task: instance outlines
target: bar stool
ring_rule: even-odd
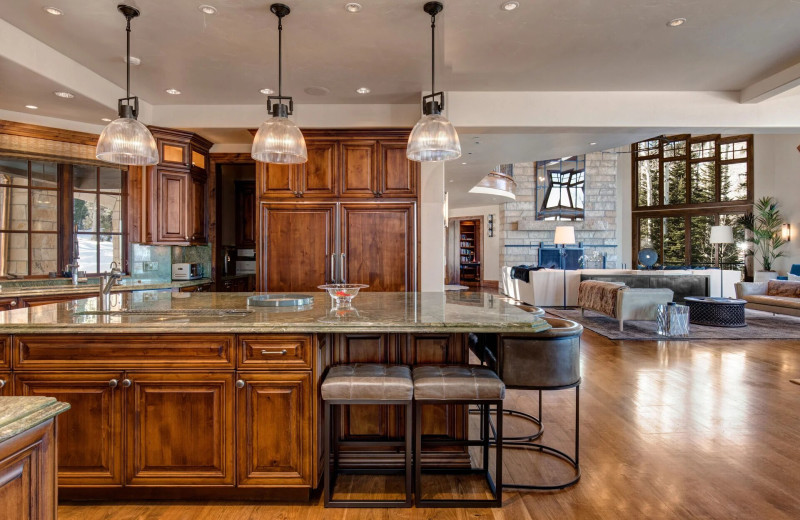
[[[324,507],[411,507],[412,503],[412,410],[413,384],[409,367],[400,365],[362,364],[332,366],[329,370],[321,386],[321,395],[324,405]],[[333,500],[333,493],[336,477],[338,473],[338,446],[366,447],[376,446],[403,447],[405,454],[405,500]],[[338,441],[338,431],[333,431],[331,426],[334,413],[338,413],[338,406],[345,405],[403,405],[405,410],[405,435],[403,441]],[[351,470],[350,473],[396,473],[396,470]],[[333,447],[333,460],[330,459],[331,447]]]
[[[496,374],[487,368],[471,366],[420,366],[413,369],[414,397],[414,421],[415,503],[416,507],[500,507],[502,503],[502,442],[496,446],[496,455],[495,482],[489,472],[489,456],[490,442],[489,427],[491,406],[495,406],[497,417],[497,434],[502,439],[503,425],[503,401],[505,394],[505,386]],[[425,469],[426,473],[475,473],[484,474],[493,496],[493,499],[422,499],[422,478],[423,470],[421,460],[423,446],[481,446],[483,450],[483,468],[463,470]],[[481,409],[481,440],[435,440],[422,438],[422,406],[427,404],[470,405],[478,405]]]

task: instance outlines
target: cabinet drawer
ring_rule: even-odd
[[[74,369],[83,368],[218,368],[234,368],[233,352],[234,342],[233,336],[225,335],[100,335],[70,334],[66,335],[23,335],[14,337],[13,350],[13,361],[15,369],[51,368],[55,369],[64,368]]]
[[[240,366],[268,366],[272,368],[305,369],[311,369],[311,351],[313,347],[313,337],[309,335],[290,335],[248,336],[240,336],[239,342],[240,348]]]

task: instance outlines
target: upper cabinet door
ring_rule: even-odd
[[[187,142],[158,138],[157,140],[160,162],[159,164],[171,166],[178,166],[189,167],[190,146]]]
[[[189,172],[177,171],[158,168],[156,173],[157,181],[157,243],[185,243],[189,241],[188,223],[189,217]]]
[[[189,239],[193,245],[204,245],[208,243],[207,222],[206,223],[208,199],[208,178],[204,171],[194,167],[190,176],[190,187],[189,214],[188,218],[189,226]]]
[[[381,141],[379,145],[379,158],[380,162],[379,171],[380,182],[379,191],[383,197],[417,197],[417,181],[420,169],[419,163],[409,160],[406,155],[407,145],[407,140],[397,141]]]
[[[235,223],[236,248],[254,248],[256,245],[256,206],[255,181],[235,181],[235,198],[236,202]]]
[[[333,141],[307,141],[308,161],[304,164],[296,166],[300,183],[299,191],[301,196],[305,198],[332,198],[338,196],[336,171],[337,159],[337,143]]]
[[[351,140],[341,142],[341,171],[342,183],[341,196],[346,197],[366,197],[370,198],[379,196],[379,185],[376,165],[377,145],[376,140]]]
[[[272,164],[257,162],[257,177],[259,180],[259,196],[270,199],[293,198],[297,198],[301,196],[302,186],[298,173],[298,166],[293,165]]]

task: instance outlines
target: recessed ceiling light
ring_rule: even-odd
[[[38,109],[38,106],[28,104],[30,105],[25,105],[25,108],[32,109],[30,110],[34,110]]]
[[[180,95],[181,93],[181,91],[177,89],[171,88],[165,90],[165,92],[171,95]]]
[[[273,90],[268,88],[263,88],[265,89],[260,89],[260,91],[259,92],[265,95],[270,95],[274,94],[274,92]]]
[[[684,18],[676,18],[671,20],[666,24],[670,27],[678,27],[686,23],[687,20]]]
[[[372,91],[369,88],[365,87],[361,87],[355,90],[359,94],[368,94]]]
[[[362,5],[358,3],[354,2],[350,2],[350,3],[345,4],[344,9],[350,13],[357,13],[361,11],[362,9]]]
[[[515,1],[508,1],[501,4],[501,9],[505,11],[512,11],[519,7],[519,2]]]
[[[55,91],[54,94],[59,97],[67,99],[70,99],[76,97],[72,93],[65,91]]]
[[[101,121],[106,122],[110,122],[113,121],[109,118],[101,118]]]
[[[137,57],[131,55],[129,59],[127,56],[123,56],[123,61],[126,63],[130,62],[131,65],[135,66],[139,66],[141,63],[141,59]]]
[[[43,7],[44,11],[48,13],[55,16],[59,16],[63,15],[63,11],[62,10],[55,7]]]
[[[217,9],[213,6],[204,4],[199,6],[198,5],[198,9],[205,14],[209,15],[213,15],[217,13]]]
[[[598,144],[595,142],[590,142],[589,144],[590,146],[594,146]]]
[[[460,164],[465,165],[467,164],[467,162],[463,162]]]

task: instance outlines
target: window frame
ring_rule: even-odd
[[[534,162],[535,195],[535,218],[538,222],[548,220],[570,222],[580,222],[586,220],[586,159],[584,154],[567,158],[558,159],[558,169],[548,169],[552,160]],[[568,183],[558,182],[559,190],[566,189],[571,207],[561,206],[547,209],[546,205],[555,185],[552,181],[552,175],[558,175],[562,176],[569,174]],[[577,201],[573,199],[571,188],[580,189],[583,193],[583,207],[577,207]],[[539,171],[542,167],[545,178],[545,186],[540,186],[539,179]],[[563,169],[563,162],[575,162],[575,167]],[[583,180],[573,182],[581,174]]]
[[[98,195],[97,213],[100,209],[99,194],[112,193],[100,189],[99,180],[100,167],[114,167],[104,163],[76,161],[71,162],[45,157],[11,154],[0,154],[0,158],[14,159],[27,162],[28,174],[28,184],[24,186],[3,185],[27,190],[28,200],[28,229],[24,231],[8,230],[4,233],[24,234],[28,236],[27,256],[28,260],[28,274],[16,273],[27,279],[48,279],[50,274],[30,274],[33,266],[32,234],[57,235],[57,247],[56,272],[61,273],[67,263],[71,261],[74,242],[73,201],[75,191],[87,193],[91,190],[74,190],[72,169],[73,165],[80,164],[98,168],[97,189],[91,192]],[[33,231],[32,226],[33,213],[32,208],[33,190],[55,191],[57,198],[57,220],[56,231]],[[128,171],[127,167],[120,167],[121,189],[119,193],[112,194],[121,196],[121,214],[122,228],[120,232],[100,233],[98,219],[96,232],[78,233],[86,235],[121,235],[121,262],[120,269],[128,274],[128,188],[127,183]],[[55,164],[57,173],[56,188],[32,186],[32,164],[36,162],[46,162]],[[87,272],[86,276],[98,276],[99,272]],[[0,279],[11,279],[3,275]]]
[[[691,265],[691,216],[714,216],[715,223],[719,223],[721,215],[749,213],[753,211],[754,195],[754,151],[752,134],[727,136],[713,135],[692,136],[687,134],[664,136],[648,139],[632,144],[631,148],[632,222],[632,266],[639,266],[638,256],[640,244],[640,220],[644,218],[659,218],[680,217],[684,218],[686,231],[684,239],[684,265]],[[664,204],[666,183],[664,163],[676,161],[675,157],[664,157],[665,143],[672,142],[686,140],[685,155],[678,156],[677,161],[685,160],[686,182],[685,202],[680,204]],[[710,202],[692,203],[691,172],[691,165],[709,161],[715,161],[715,177],[714,200]],[[742,200],[722,200],[722,166],[737,163],[747,163],[747,191],[746,198]],[[639,206],[639,161],[658,159],[658,204],[650,206]],[[721,160],[722,146],[737,142],[747,142],[747,159],[733,159]],[[715,149],[713,157],[691,158],[691,144],[714,141]],[[639,157],[639,144],[658,140],[658,154]],[[719,262],[719,255],[715,252],[713,265],[717,266]],[[663,264],[663,235],[659,260]]]

